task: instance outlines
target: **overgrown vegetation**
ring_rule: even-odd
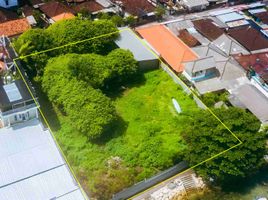
[[[38,84],[42,83],[43,92],[39,91],[42,97],[47,95],[49,101],[42,101],[43,110],[49,114],[50,123],[55,125],[56,136],[85,188],[98,199],[110,199],[111,195],[134,183],[150,176],[184,159],[192,166],[236,144],[237,140],[208,112],[198,109],[193,99],[186,95],[180,87],[174,83],[167,74],[160,70],[143,73],[138,71],[137,64],[131,52],[115,48],[113,41],[118,35],[115,24],[107,20],[92,22],[80,18],[58,22],[45,30],[37,29],[26,32],[15,41],[16,50],[23,56],[69,43],[108,34],[109,36],[62,48],[25,58],[23,62],[32,78],[39,77]],[[266,152],[265,145],[265,136],[263,132],[258,132],[260,124],[256,118],[246,111],[235,108],[217,109],[214,111],[223,121],[244,143],[238,148],[202,165],[196,170],[207,180],[214,183],[227,184],[245,177],[256,171],[264,165],[263,156]],[[225,96],[208,94],[203,97],[207,104],[212,107],[218,100],[224,100]],[[176,98],[182,109],[182,113],[178,115],[172,103],[172,98]]]

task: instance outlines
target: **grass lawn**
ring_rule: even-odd
[[[111,194],[120,190],[138,181],[151,176],[161,170],[170,167],[177,162],[181,161],[181,156],[182,150],[186,147],[180,135],[189,120],[193,114],[198,109],[194,101],[182,91],[179,85],[175,84],[171,78],[166,73],[161,70],[155,70],[144,74],[143,81],[128,87],[125,90],[113,95],[115,105],[120,118],[111,131],[110,136],[104,141],[97,143],[90,143],[87,138],[72,128],[71,123],[68,118],[62,115],[58,110],[47,103],[44,96],[39,95],[42,110],[44,110],[49,122],[54,130],[57,138],[81,182],[85,188],[89,188],[88,192],[98,197],[98,199],[108,199]],[[182,113],[178,114],[174,108],[172,102],[173,97],[178,101],[182,109]]]

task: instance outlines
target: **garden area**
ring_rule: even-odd
[[[89,194],[92,194],[100,199],[109,199],[113,193],[117,192],[135,183],[151,176],[162,170],[172,166],[176,163],[182,161],[183,156],[181,155],[186,146],[181,136],[181,132],[186,128],[188,120],[198,109],[194,101],[188,96],[183,91],[166,73],[161,70],[157,70],[137,75],[136,80],[129,85],[113,94],[111,94],[115,104],[116,110],[120,118],[109,131],[109,135],[101,141],[95,142],[90,142],[87,138],[71,126],[72,121],[61,113],[57,107],[49,105],[47,100],[44,94],[39,94],[41,107],[47,118],[57,138],[82,184]],[[172,103],[172,98],[177,99],[182,109],[182,113],[178,114]]]
[[[160,69],[146,72],[140,70],[132,53],[127,50],[119,49],[113,41],[119,36],[115,24],[108,20],[89,21],[76,18],[75,19],[58,22],[45,29],[32,29],[20,36],[14,43],[15,49],[22,56],[26,56],[20,60],[36,89],[41,108],[51,128],[83,187],[90,197],[94,197],[103,200],[110,199],[113,194],[135,183],[152,176],[165,169],[183,160],[188,162],[189,166],[193,166],[237,144],[238,140],[207,110],[201,110],[197,106],[191,95],[187,95],[165,72]],[[228,185],[255,173],[265,165],[263,157],[267,152],[265,145],[266,136],[265,132],[259,131],[260,123],[257,118],[247,111],[237,108],[229,107],[211,109],[241,140],[244,144],[194,169],[205,181],[219,186]],[[202,98],[212,107],[217,100],[226,100],[224,95],[208,95]],[[27,55],[85,39],[86,42],[61,48],[32,56]],[[173,104],[172,99],[177,99],[182,111],[178,113]],[[94,40],[87,40],[107,33],[110,36]]]

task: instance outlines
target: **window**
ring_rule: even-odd
[[[9,4],[9,0],[5,0],[6,6],[10,5]]]

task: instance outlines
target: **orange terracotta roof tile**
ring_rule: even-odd
[[[32,27],[30,25],[26,18],[22,18],[24,19],[19,19],[6,22],[0,24],[0,35],[2,35],[9,36],[9,37],[18,35],[26,31]]]
[[[159,25],[154,25],[149,27],[141,28],[137,29],[137,32],[146,40],[150,43],[150,44],[161,56],[176,72],[181,72],[185,69],[182,63],[185,62],[192,61],[198,58],[198,56],[184,43],[172,33],[163,25],[157,24]]]
[[[76,17],[71,13],[62,13],[62,14],[52,17],[51,19],[56,22],[64,19],[70,19]]]

